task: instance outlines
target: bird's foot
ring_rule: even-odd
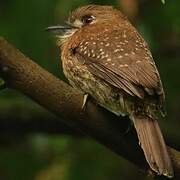
[[[84,94],[83,102],[82,106],[82,110],[84,110],[86,106],[88,98],[88,94]]]

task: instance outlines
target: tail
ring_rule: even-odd
[[[134,115],[132,119],[133,119],[134,125],[137,132],[138,137],[140,145],[143,150],[147,161],[152,170],[156,172],[159,175],[163,175],[168,177],[171,178],[174,176],[173,169],[171,162],[171,160],[168,153],[166,145],[159,126],[157,120],[151,119],[150,117],[143,115]]]

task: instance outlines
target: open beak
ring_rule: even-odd
[[[76,28],[68,24],[66,24],[63,26],[59,25],[55,26],[51,26],[46,28],[45,30],[51,32],[52,32],[57,35],[66,33],[67,32],[73,30],[71,29],[75,29]]]

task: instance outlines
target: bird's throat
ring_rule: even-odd
[[[70,29],[68,30],[64,33],[60,35],[56,35],[57,41],[57,45],[60,47],[69,40],[69,38],[78,30],[76,29]]]

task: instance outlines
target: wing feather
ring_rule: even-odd
[[[100,78],[111,85],[119,89],[124,91],[131,96],[135,96],[139,98],[144,98],[145,94],[153,95],[157,95],[161,98],[163,103],[164,93],[159,75],[154,62],[147,47],[143,40],[137,32],[128,32],[128,38],[126,45],[123,46],[124,53],[117,49],[117,45],[118,43],[116,39],[112,39],[119,36],[121,41],[122,32],[124,32],[127,30],[119,30],[114,32],[106,32],[108,35],[100,34],[96,37],[88,39],[88,37],[81,43],[80,47],[76,47],[75,52],[79,60],[85,64],[91,73]],[[108,36],[112,41],[112,43],[105,43],[104,36]],[[100,52],[106,53],[108,57],[100,55]],[[94,41],[98,43],[85,43],[87,42]],[[141,43],[138,48],[136,42]],[[139,49],[138,52],[134,53],[135,49]],[[111,63],[107,62],[108,58]],[[143,48],[142,44],[145,44]],[[116,36],[114,37],[114,33]],[[121,56],[121,58],[117,57]]]
[[[121,77],[117,74],[104,66],[105,65],[95,63],[92,63],[88,64],[89,69],[93,74],[97,76],[114,86],[120,89],[123,89],[124,91],[132,96],[138,96],[139,98],[143,98],[143,93],[141,89],[134,85],[133,85],[127,81],[127,79]]]

